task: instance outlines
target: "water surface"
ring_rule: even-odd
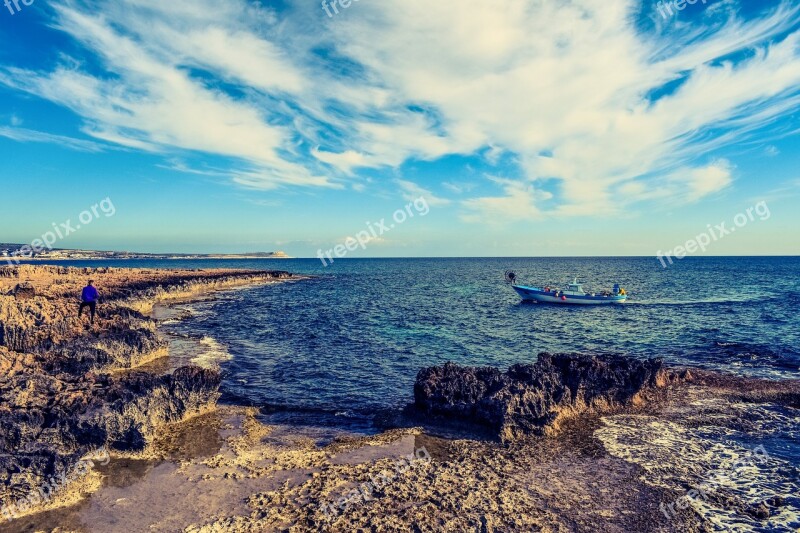
[[[223,388],[225,401],[260,406],[289,421],[297,419],[305,423],[369,425],[374,412],[403,405],[412,399],[413,383],[419,368],[451,361],[467,365],[491,365],[503,368],[518,362],[534,362],[539,352],[616,352],[642,357],[662,357],[673,363],[773,378],[797,378],[800,367],[800,258],[689,258],[664,269],[655,258],[576,258],[400,259],[339,260],[325,269],[319,260],[106,261],[85,264],[174,268],[236,267],[286,270],[316,276],[308,280],[221,293],[214,300],[179,306],[190,318],[168,324],[169,330],[201,339],[197,362],[208,364],[218,361],[225,373]],[[627,305],[607,307],[572,307],[522,303],[504,282],[503,272],[512,268],[526,283],[559,286],[577,276],[591,291],[620,283],[631,295]]]

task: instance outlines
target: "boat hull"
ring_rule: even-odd
[[[553,291],[546,292],[539,288],[516,285],[511,285],[524,301],[533,301],[543,303],[548,303],[566,305],[611,305],[624,303],[627,299],[627,295],[621,294],[622,295],[601,296],[565,294],[556,296]]]

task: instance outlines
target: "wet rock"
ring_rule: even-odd
[[[765,503],[773,507],[780,507],[784,506],[786,502],[784,497],[777,495],[768,499]]]
[[[420,370],[414,389],[415,399],[414,407],[417,412],[470,422],[488,427],[503,441],[515,440],[531,434],[547,434],[557,432],[564,420],[589,410],[600,412],[627,405],[637,405],[644,402],[647,392],[679,379],[664,367],[662,361],[657,359],[640,360],[627,357],[571,354],[552,354],[542,353],[536,363],[529,365],[515,364],[505,374],[494,368],[467,368],[448,363],[442,366]]]
[[[93,404],[102,404],[104,408],[100,415],[90,419],[91,432],[97,435],[104,435],[112,448],[128,451],[142,450],[155,429],[161,425],[179,421],[187,416],[214,405],[219,396],[218,390],[221,379],[218,371],[193,367],[178,368],[172,375],[158,376],[144,372],[135,372],[113,381],[106,387],[99,389]]]
[[[746,509],[746,513],[755,518],[761,520],[766,520],[771,516],[770,510],[766,504],[762,502],[761,504],[751,506]]]
[[[50,481],[58,478],[58,474],[65,471],[80,459],[80,455],[61,455],[43,452],[4,454],[0,455],[0,500],[5,505],[39,494],[40,489],[46,490]]]

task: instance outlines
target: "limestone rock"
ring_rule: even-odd
[[[657,359],[641,360],[619,356],[542,353],[535,364],[516,364],[504,373],[494,368],[476,368],[460,367],[451,363],[421,370],[418,375],[414,390],[416,411],[473,423],[488,427],[503,441],[515,440],[531,434],[548,434],[558,431],[563,420],[590,410],[601,412],[625,405],[642,404],[647,391],[663,386],[677,378]]]

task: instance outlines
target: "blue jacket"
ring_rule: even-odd
[[[86,286],[82,292],[82,302],[96,302],[99,296],[97,291],[95,287],[91,286]]]

